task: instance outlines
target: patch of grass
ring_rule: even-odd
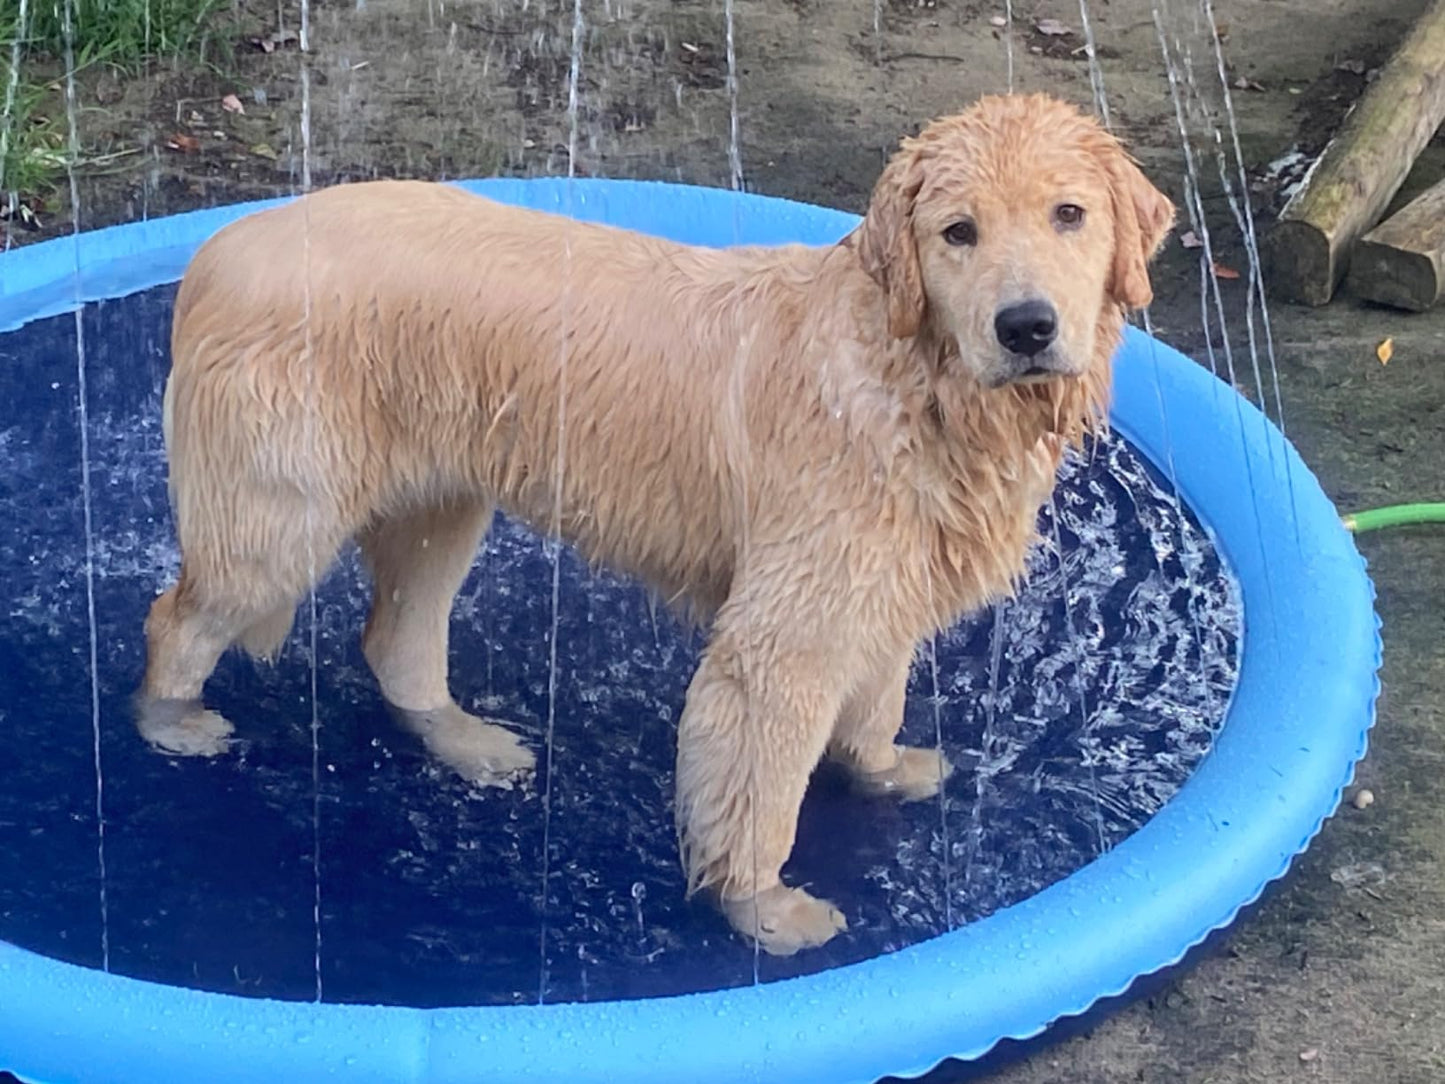
[[[0,215],[22,203],[26,196],[44,195],[56,188],[68,162],[64,126],[53,119],[64,114],[56,79],[67,61],[67,36],[77,73],[101,64],[130,75],[138,74],[149,60],[167,59],[213,66],[229,60],[234,29],[234,0],[26,0],[22,16],[22,0],[0,0],[0,149]]]
[[[184,58],[206,63],[212,53],[229,48],[225,28],[217,16],[233,8],[229,0],[69,0],[73,47],[77,69],[99,62],[133,72],[150,58]],[[0,27],[9,31],[0,41],[3,48],[18,38],[28,53],[58,59],[65,55],[65,3],[54,0],[27,0],[26,25],[21,24],[21,0],[0,0]]]
[[[0,119],[0,197],[7,209],[12,197],[18,199],[21,194],[34,194],[54,187],[55,179],[65,168],[64,134],[38,111],[47,92],[42,85],[16,80],[12,93],[10,63],[0,59],[0,109],[8,98],[10,102],[9,115]]]

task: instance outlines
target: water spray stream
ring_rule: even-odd
[[[976,858],[982,836],[982,808],[988,783],[992,776],[992,750],[996,731],[997,709],[1003,652],[1004,629],[1007,623],[1008,604],[1006,599],[1001,599],[995,604],[990,632],[990,648],[987,698],[984,705],[984,725],[980,740],[979,761],[974,774],[974,801],[971,808],[966,860],[963,873],[966,893],[972,886]]]
[[[95,784],[96,850],[99,884],[100,942],[103,971],[110,971],[110,951],[104,776],[102,759],[98,637],[95,598],[95,548],[90,460],[86,342],[82,300],[78,295],[73,319],[76,338],[77,392],[83,519],[85,543],[85,589],[88,625],[88,667],[91,701],[92,745]],[[75,86],[75,48],[74,0],[65,0],[62,16],[65,70],[65,96],[68,132],[66,167],[71,207],[75,281],[78,292],[81,279],[80,234],[80,200],[75,168],[80,154]]]
[[[1197,182],[1199,173],[1191,143],[1178,69],[1166,35],[1160,7],[1156,5],[1152,12],[1170,89],[1186,170],[1186,207],[1192,227],[1201,243],[1201,303],[1207,337],[1210,313],[1205,298],[1211,299],[1220,331],[1220,342],[1230,383],[1237,391],[1237,380],[1221,291],[1213,269],[1216,265],[1213,244]],[[1269,612],[1277,612],[1270,560],[1259,539]],[[1257,518],[1261,516],[1252,458],[1245,454],[1244,459],[1247,485]],[[1235,395],[1235,408],[1241,441],[1245,441],[1245,418],[1242,397]]]
[[[1015,89],[1015,20],[1013,0],[1005,0],[1005,17],[1004,34],[1006,50],[1006,88],[1008,94],[1013,94]]]
[[[745,191],[743,168],[741,159],[739,121],[739,87],[735,43],[734,0],[725,0],[724,5],[726,40],[727,87],[729,102],[729,149],[730,183],[733,191]]]
[[[1243,216],[1241,226],[1250,268],[1250,284],[1252,291],[1249,311],[1252,317],[1254,303],[1258,303],[1264,344],[1276,409],[1276,422],[1282,444],[1288,437],[1282,393],[1253,209],[1249,195],[1250,187],[1240,141],[1232,91],[1226,70],[1221,37],[1215,17],[1212,0],[1201,0],[1201,6],[1210,35],[1237,173]],[[1285,454],[1284,461],[1297,547],[1302,548],[1291,457]],[[1230,203],[1238,219],[1240,209],[1231,196]],[[1254,351],[1254,340],[1251,334],[1251,350]],[[1264,392],[1262,384],[1259,390],[1262,399]],[[1225,163],[1221,155],[1221,172]]]
[[[1085,53],[1087,58],[1091,86],[1096,108],[1106,129],[1112,131],[1113,125],[1101,68],[1099,61],[1087,0],[1079,0],[1079,9],[1082,28],[1085,40]]]
[[[540,900],[538,1005],[545,1003],[549,974],[547,954],[551,843],[552,793],[556,715],[558,644],[560,621],[560,594],[566,439],[566,397],[571,324],[572,251],[569,234],[564,234],[563,319],[559,341],[556,439],[553,484],[554,496],[550,543],[552,560],[550,609],[551,613],[543,791],[543,829]],[[573,0],[567,107],[568,122],[566,207],[565,214],[570,219],[574,211],[572,182],[575,178],[580,124],[580,86],[582,55],[586,28],[583,0]]]
[[[942,855],[944,910],[946,928],[951,932],[955,927],[953,908],[953,869],[951,841],[948,820],[948,801],[943,740],[942,716],[946,698],[943,694],[939,677],[938,658],[938,633],[929,639],[929,663],[932,693],[930,697],[934,727],[935,750],[938,755],[938,804],[940,839]]]
[[[318,563],[315,545],[312,502],[306,499],[304,533],[306,541],[308,576],[308,632],[312,821],[312,907],[314,998],[319,1003],[323,998],[323,971],[321,819],[320,721],[319,710],[319,611],[317,597]],[[303,200],[311,188],[311,128],[309,0],[300,0],[299,58],[301,95],[300,131],[302,176],[301,182],[305,223],[303,230],[303,367],[307,400],[304,441],[317,458],[315,426],[315,358],[312,334],[312,302],[309,204]]]

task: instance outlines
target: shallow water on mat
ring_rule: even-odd
[[[548,1001],[648,996],[752,982],[754,954],[705,906],[685,904],[670,811],[675,725],[700,641],[654,610],[635,584],[589,572],[563,551],[546,932],[536,892],[543,845],[540,788],[480,793],[435,767],[387,719],[357,646],[368,590],[351,554],[317,592],[323,962],[326,999],[423,1005],[536,1001],[539,937],[544,938]],[[1049,546],[1036,555],[1028,585],[998,625],[985,613],[938,640],[943,745],[960,770],[950,781],[943,825],[936,802],[906,806],[854,796],[826,770],[811,788],[789,877],[841,903],[852,929],[819,952],[758,963],[764,981],[855,961],[936,935],[947,920],[969,921],[1039,891],[1130,833],[1170,797],[1206,752],[1236,675],[1238,599],[1209,541],[1123,441],[1108,439],[1087,462],[1070,463],[1056,504],[1063,559]],[[314,995],[310,668],[304,619],[275,669],[228,656],[207,694],[238,725],[239,750],[216,762],[175,761],[148,752],[133,731],[125,705],[141,674],[144,609],[177,570],[166,500],[159,400],[173,287],[88,307],[91,479],[106,810],[110,956],[116,972],[212,990],[304,1000]],[[100,951],[78,426],[75,417],[75,325],[67,315],[0,337],[0,574],[13,599],[0,646],[0,938],[94,967]],[[454,615],[454,689],[464,703],[504,718],[540,749],[548,699],[552,561],[533,534],[500,521],[459,598]],[[906,736],[931,746],[934,723],[925,657],[908,706]],[[1088,690],[1088,719],[1082,719],[1075,681]],[[944,826],[953,874],[945,891]],[[1074,632],[1064,629],[1064,584]]]

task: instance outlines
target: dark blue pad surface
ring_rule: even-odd
[[[131,726],[127,700],[141,677],[144,611],[177,568],[166,503],[159,407],[173,286],[90,306],[84,312],[105,874],[100,874],[75,323],[63,315],[0,337],[0,573],[13,599],[0,646],[0,939],[82,965],[98,965],[104,935],[114,971],[179,985],[276,998],[312,998],[316,985],[314,839],[320,839],[320,961],[326,999],[426,1006],[640,997],[752,983],[755,956],[707,906],[685,904],[672,827],[671,772],[676,721],[700,641],[679,628],[634,585],[589,573],[563,550],[550,817],[543,813],[545,778],[514,792],[476,791],[434,764],[388,720],[357,647],[368,589],[351,554],[317,592],[319,790],[313,786],[309,607],[276,668],[228,655],[208,689],[208,700],[238,725],[239,750],[218,762],[171,760],[147,751]],[[788,876],[843,906],[852,929],[820,952],[756,962],[763,981],[838,965],[913,943],[1035,893],[1131,833],[1173,793],[1208,747],[1233,687],[1239,618],[1236,595],[1208,541],[1124,441],[1110,438],[1085,463],[1071,464],[1043,534],[1063,547],[1042,546],[1020,599],[939,639],[937,702],[927,649],[916,672],[905,737],[932,746],[937,729],[958,769],[943,800],[908,806],[855,796],[827,770],[814,781]],[[551,621],[551,552],[524,530],[500,521],[453,611],[453,689],[464,705],[511,722],[540,753],[544,741]]]

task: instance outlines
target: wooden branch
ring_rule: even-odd
[[[1267,281],[1283,299],[1314,305],[1326,304],[1344,273],[1354,242],[1374,225],[1404,181],[1418,155],[1445,118],[1445,0],[1434,0],[1372,85],[1365,92],[1281,214],[1278,224],[1266,240]]]
[[[1435,305],[1445,290],[1445,180],[1441,180],[1359,240],[1350,258],[1348,286],[1356,295],[1367,300],[1411,311],[1423,311]]]

